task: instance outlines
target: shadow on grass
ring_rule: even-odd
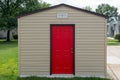
[[[18,46],[18,41],[12,41],[8,42],[4,41],[0,41],[0,49],[3,50],[16,47]]]
[[[0,75],[0,80],[18,80],[18,77],[16,76],[6,76]]]
[[[18,78],[18,80],[111,80],[109,79],[102,78],[92,77],[88,77],[84,78],[80,77],[68,78],[52,78],[40,77],[27,77],[25,78]]]

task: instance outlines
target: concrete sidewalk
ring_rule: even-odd
[[[107,64],[108,70],[107,68],[109,76],[113,78],[115,80],[120,80],[120,46],[108,46],[107,49]]]

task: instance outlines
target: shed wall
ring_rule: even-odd
[[[106,73],[106,47],[105,43],[106,33],[106,21],[104,18],[91,14],[80,11],[63,6],[49,10],[44,11],[29,15],[18,19],[19,33],[19,75],[49,75],[50,73],[50,24],[75,24],[75,75],[78,76],[100,76],[104,77]],[[58,12],[68,12],[68,18],[63,19],[59,19],[56,17],[57,13]]]

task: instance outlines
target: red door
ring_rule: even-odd
[[[73,54],[74,50],[74,44],[73,39],[74,41],[73,37],[74,39],[74,26],[70,25],[52,25],[51,30],[51,74],[73,74],[74,72],[74,66],[73,61],[74,63],[73,59],[74,53]]]

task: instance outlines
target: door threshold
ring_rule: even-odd
[[[54,77],[67,78],[73,78],[75,76],[72,74],[54,74],[50,75],[50,77]]]

